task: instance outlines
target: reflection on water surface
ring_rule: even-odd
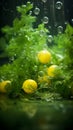
[[[73,128],[72,121],[73,123],[73,102],[71,101],[60,101],[44,102],[46,101],[41,102],[37,101],[35,102],[22,99],[18,101],[17,100],[13,101],[8,101],[8,100],[4,102],[4,99],[1,99],[0,102],[0,127],[1,127],[8,130],[14,129],[23,130],[64,130],[68,129],[72,130]]]

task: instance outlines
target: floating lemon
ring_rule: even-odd
[[[51,58],[51,53],[50,52],[46,50],[43,50],[38,53],[38,58],[41,63],[45,64],[49,62],[50,62]]]
[[[9,80],[4,81],[0,82],[0,93],[6,93],[7,91],[6,90],[6,86],[10,85],[11,83],[11,81]]]
[[[30,94],[34,92],[37,88],[37,86],[38,86],[36,81],[31,79],[28,79],[24,81],[22,87],[22,88],[26,93]]]
[[[47,70],[48,76],[53,77],[56,75],[56,71],[58,70],[58,66],[56,65],[51,65]]]

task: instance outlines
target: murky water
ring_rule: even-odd
[[[54,101],[50,102],[30,101],[25,101],[25,99],[22,99],[18,101],[17,100],[13,101],[8,101],[8,100],[4,102],[4,100],[3,98],[0,102],[0,127],[2,127],[2,129],[13,130],[13,129],[24,130],[64,130],[68,129],[72,130],[73,128],[73,102],[71,101]],[[1,108],[3,104],[3,109],[1,109]]]

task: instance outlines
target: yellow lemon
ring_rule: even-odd
[[[0,82],[0,93],[6,93],[7,91],[6,90],[6,86],[12,83],[11,82],[10,80],[8,80]]]
[[[45,64],[49,62],[50,62],[51,58],[51,53],[50,52],[46,50],[43,50],[38,53],[38,58],[41,63]]]
[[[56,71],[58,70],[58,66],[56,65],[51,65],[47,70],[48,76],[53,77],[56,75]]]
[[[34,92],[37,88],[37,86],[38,86],[36,81],[31,79],[28,79],[24,81],[22,87],[22,88],[26,93],[30,94]]]

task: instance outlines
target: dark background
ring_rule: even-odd
[[[42,11],[41,10],[39,17],[38,15],[38,19],[37,23],[40,23],[40,19],[41,19],[44,12],[43,8],[43,4],[41,3],[44,3],[40,1],[42,0],[38,1],[40,0],[1,0],[0,3],[0,28],[4,27],[6,25],[12,25],[13,18],[14,19],[17,15],[16,10],[16,6],[24,4],[26,4],[27,1],[30,1],[34,3],[34,6],[38,5],[39,9],[40,7]],[[68,21],[73,27],[73,20],[72,22],[73,16],[73,0],[64,0],[64,9],[65,17],[65,21]],[[52,0],[47,0],[47,2],[45,6],[46,6],[46,12],[49,13],[45,15],[49,15],[50,1]],[[49,26],[52,26],[52,31],[53,29],[53,22],[50,22],[51,25]],[[52,16],[50,11],[50,19],[52,19]],[[1,37],[2,33],[0,30],[0,35]],[[56,1],[60,1],[58,0],[53,0]]]

